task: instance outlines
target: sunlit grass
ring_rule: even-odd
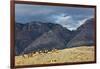
[[[88,46],[83,46],[79,47],[71,48],[61,50],[57,50],[55,49],[49,52],[44,53],[42,52],[38,53],[40,52],[25,54],[20,56],[16,56],[15,59],[15,64],[16,66],[23,65],[27,65],[42,64],[48,64],[57,63],[72,62],[81,62],[90,61],[94,61],[94,46],[86,47]]]

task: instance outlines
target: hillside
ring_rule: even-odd
[[[89,19],[80,26],[77,30],[71,31],[59,24],[51,23],[36,22],[32,22],[23,24],[19,23],[16,23],[15,28],[15,43],[16,55],[20,55],[29,53],[34,52],[48,50],[50,51],[54,49],[59,49],[59,50],[67,48],[75,47],[86,46],[95,46],[94,35],[95,37],[94,23],[94,19],[92,18],[90,19]]]
[[[28,53],[32,51],[37,51],[39,48],[39,50],[43,50],[45,48],[49,50],[53,49],[54,48],[60,49],[65,48],[66,43],[72,38],[72,34],[71,36],[72,32],[71,31],[65,28],[58,24],[48,23],[34,22],[29,23],[25,24],[17,23],[16,24],[15,34],[16,32],[15,37],[16,35],[15,39],[16,55],[19,55],[24,53]]]
[[[77,35],[76,35],[67,43],[67,47],[74,47],[84,45],[89,46],[94,45],[95,47],[95,40],[94,42],[95,38],[95,34],[94,30],[95,32],[94,25],[94,19],[93,18],[86,21],[86,22],[77,29]]]
[[[65,63],[70,62],[81,62],[94,61],[94,46],[89,46],[91,47],[85,46],[80,46],[82,47],[69,48],[61,50],[55,50],[45,53],[42,52],[40,53],[37,52],[35,53],[24,54],[24,57],[23,55],[17,56],[15,58],[15,65],[18,66],[23,65],[27,65],[42,64],[47,64],[58,63],[62,63],[67,62]]]

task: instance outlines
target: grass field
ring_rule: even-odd
[[[57,63],[72,62],[83,62],[87,61],[85,62],[90,61],[94,61],[94,46],[86,47],[88,46],[83,46],[79,47],[71,48],[60,50],[55,50],[50,52],[44,53],[38,53],[38,52],[34,54],[33,53],[30,57],[29,54],[25,54],[24,56],[20,55],[21,56],[15,56],[15,65],[18,66],[23,65],[27,65],[42,64],[48,64]]]

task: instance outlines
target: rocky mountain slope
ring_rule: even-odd
[[[19,23],[15,23],[15,43],[16,55],[19,55],[25,53],[29,53],[34,51],[47,50],[51,50],[55,48],[58,49],[62,49],[66,48],[79,46],[82,45],[93,45],[94,43],[94,29],[93,22],[94,24],[94,19],[90,19],[88,20],[76,30],[75,31],[71,31],[66,28],[65,28],[58,24],[50,23],[34,22],[23,24]]]
[[[94,19],[93,18],[86,21],[86,22],[77,29],[77,33],[78,32],[76,36],[74,36],[74,38],[69,41],[67,45],[67,47],[73,47],[85,45],[88,46],[94,45],[95,47],[95,40],[94,42],[95,38],[94,35],[95,37],[95,31],[94,26],[95,28],[94,23]]]

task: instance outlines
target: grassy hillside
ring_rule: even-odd
[[[61,50],[54,50],[50,52],[44,53],[38,53],[38,52],[31,54],[33,53],[27,54],[26,54],[18,56],[15,57],[15,64],[16,66],[23,65],[27,65],[42,64],[46,64],[57,63],[72,62],[77,62],[90,61],[94,61],[94,46],[86,47],[88,46],[81,46],[83,47],[78,47],[65,49]]]

